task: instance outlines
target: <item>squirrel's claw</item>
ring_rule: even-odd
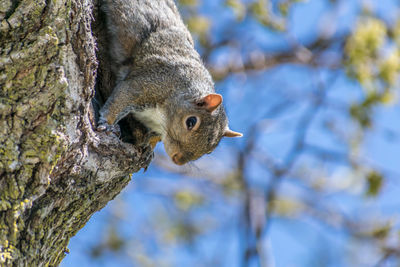
[[[154,131],[150,131],[152,132],[147,133],[147,135],[145,139],[145,143],[151,144],[150,145],[153,150],[154,149],[157,143],[161,141],[161,136],[155,132]]]
[[[97,131],[103,132],[107,130],[107,125],[103,124],[101,124],[97,126]]]
[[[107,134],[113,134],[119,137],[121,133],[120,130],[120,128],[118,124],[114,125],[110,125],[106,123],[102,123],[97,126],[97,130],[101,132],[105,132]]]
[[[161,137],[159,136],[153,136],[149,138],[149,144],[151,145],[152,149],[154,149],[157,143],[161,141]]]
[[[144,166],[143,168],[145,173],[147,170],[148,166],[152,160],[154,156],[154,154],[153,150],[150,145],[146,145],[141,148],[143,149],[142,151],[143,155],[142,153],[143,164]]]

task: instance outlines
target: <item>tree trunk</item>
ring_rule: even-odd
[[[92,106],[97,68],[100,62],[97,103],[101,101],[101,96],[106,97],[112,85],[112,76],[103,60],[107,58],[102,49],[106,46],[102,19],[92,26],[93,16],[97,18],[97,12],[91,0],[50,0],[23,1],[0,0],[0,199],[0,266],[53,266],[59,264],[67,251],[68,240],[83,227],[93,213],[102,208],[122,190],[130,180],[130,174],[148,166],[152,156],[152,149],[148,144],[136,145],[121,141],[114,134],[99,133],[94,130],[96,110]],[[122,123],[124,141],[132,141],[145,134],[143,127],[137,125],[130,119]],[[94,26],[98,35],[99,55],[95,55],[96,45],[91,28]]]

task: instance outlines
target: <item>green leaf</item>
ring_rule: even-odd
[[[183,6],[196,6],[198,3],[198,1],[196,0],[179,0],[179,4]]]
[[[174,196],[174,201],[177,207],[181,209],[182,210],[186,211],[190,209],[203,203],[205,201],[204,200],[203,196],[194,193],[189,191],[179,191],[181,192],[177,192]]]
[[[188,29],[192,32],[201,36],[207,34],[211,24],[208,18],[207,18],[203,16],[193,16],[195,17],[191,17],[186,21],[187,23]]]
[[[385,224],[387,225],[383,225],[376,228],[371,232],[371,236],[375,237],[374,238],[382,240],[386,238],[390,232],[391,228],[392,230],[392,225],[389,223]]]
[[[246,12],[246,8],[244,4],[239,0],[226,0],[225,3],[226,6],[230,7],[233,11],[235,15],[238,20],[242,20],[245,16]]]
[[[380,67],[380,75],[384,82],[385,82],[389,85],[393,85],[397,82],[399,78],[400,64],[400,54],[399,50],[396,49],[391,51],[389,55],[382,61],[379,67]]]
[[[379,173],[375,171],[371,171],[371,172],[367,174],[367,190],[366,195],[369,196],[373,196],[371,197],[377,196],[380,191],[382,187],[383,181],[383,176]]]

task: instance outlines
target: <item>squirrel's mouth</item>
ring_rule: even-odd
[[[174,163],[178,165],[183,165],[189,161],[184,158],[182,153],[175,153],[171,158]]]
[[[172,156],[170,155],[171,160],[177,165],[183,165],[189,162],[197,159],[199,157],[196,157],[193,153],[189,152],[175,152],[177,153],[172,153]]]

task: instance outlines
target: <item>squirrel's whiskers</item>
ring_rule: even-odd
[[[182,21],[173,0],[119,0],[115,1],[103,0],[102,7],[106,14],[110,44],[111,68],[119,79],[116,86],[100,111],[99,129],[104,129],[108,125],[113,125],[127,115],[131,113],[148,128],[159,135],[164,144],[167,153],[174,163],[181,165],[198,158],[206,153],[210,153],[218,144],[222,137],[230,137],[241,136],[241,134],[230,130],[228,126],[228,121],[222,103],[222,96],[215,93],[213,81],[194,48],[192,37]]]

